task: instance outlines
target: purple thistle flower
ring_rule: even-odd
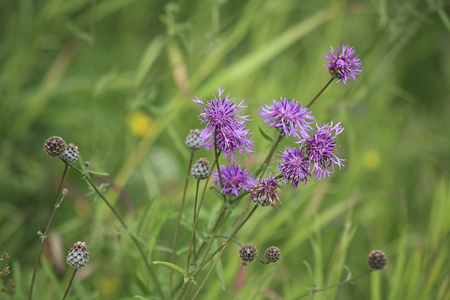
[[[247,169],[238,165],[231,165],[229,166],[221,167],[220,170],[221,176],[223,183],[221,194],[232,196],[238,196],[242,190],[248,190],[255,182],[255,178],[251,176]],[[217,186],[221,184],[220,181],[219,176],[217,172],[213,172],[213,176],[216,180],[212,183]]]
[[[298,103],[295,99],[291,101],[290,99],[282,98],[280,97],[281,101],[275,101],[274,99],[272,104],[267,104],[259,109],[259,115],[263,116],[263,121],[269,124],[269,127],[274,127],[283,134],[288,136],[292,136],[300,138],[300,136],[305,138],[309,136],[308,132],[312,129],[310,125],[315,120],[308,108],[302,108],[301,103]],[[300,135],[299,137],[298,131]]]
[[[280,184],[279,186],[278,180],[271,176],[269,176],[265,179],[258,179],[254,185],[249,189],[250,199],[255,202],[256,205],[263,206],[269,206],[269,205],[275,209],[279,209],[282,204],[278,197],[278,188],[282,189]],[[274,205],[274,201],[278,206],[278,207]]]
[[[331,45],[330,48],[330,54],[328,55],[324,54],[325,59],[329,61],[326,65],[329,69],[330,73],[333,78],[338,79],[337,83],[338,82],[342,82],[346,84],[349,77],[353,78],[353,80],[356,80],[355,76],[360,72],[362,72],[360,68],[362,64],[360,58],[356,57],[352,58],[356,53],[355,48],[343,44],[342,49],[338,46],[335,51]]]
[[[253,146],[252,135],[248,136],[250,131],[244,127],[243,123],[237,122],[233,126],[225,127],[216,131],[216,147],[223,153],[225,158],[229,155],[231,161],[235,162],[235,151],[242,155],[246,152],[249,154],[253,151]],[[213,148],[214,142],[214,136],[206,135],[205,133],[204,137],[205,149],[208,150]]]
[[[224,90],[219,87],[218,92],[219,99],[214,95],[214,100],[202,100],[196,97],[193,101],[199,104],[204,105],[203,109],[203,113],[198,116],[201,120],[201,124],[207,122],[205,130],[214,133],[215,128],[221,129],[221,128],[233,126],[238,120],[245,121],[249,121],[247,116],[243,116],[239,115],[241,109],[247,107],[242,105],[244,99],[238,104],[234,103],[235,98],[230,98],[230,94],[226,95],[223,99],[222,96]]]
[[[229,94],[224,98],[222,98],[223,91],[218,87],[218,93],[219,97],[209,101],[203,101],[197,98],[193,99],[194,102],[204,105],[203,109],[203,113],[199,115],[202,123],[207,123],[204,129],[201,130],[199,137],[206,150],[210,149],[214,147],[214,139],[216,142],[216,146],[224,155],[224,157],[230,156],[231,161],[235,161],[235,150],[241,154],[245,151],[249,154],[253,151],[253,146],[252,135],[249,135],[249,130],[244,127],[245,122],[249,121],[248,116],[243,116],[239,115],[240,109],[243,108],[242,103],[236,104],[231,101],[236,98],[229,98]]]
[[[304,155],[302,149],[294,148],[290,147],[286,147],[281,155],[282,159],[282,163],[278,165],[281,173],[286,184],[291,183],[295,191],[299,183],[303,185],[307,183],[307,176],[311,174],[309,167],[309,163],[308,159]]]
[[[334,171],[334,165],[336,165],[340,168],[345,160],[339,158],[335,155],[336,141],[337,136],[345,129],[340,124],[340,122],[333,126],[333,122],[320,126],[316,125],[316,131],[314,137],[300,140],[300,143],[304,143],[301,149],[304,153],[304,155],[309,161],[312,171],[317,179],[323,178],[327,175],[330,176]]]

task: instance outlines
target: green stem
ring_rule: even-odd
[[[57,209],[58,209],[60,204],[59,197],[64,179],[67,172],[68,166],[66,163],[65,166],[61,180],[58,189],[56,199],[53,210],[48,223],[45,230],[44,234],[41,237],[41,242],[39,250],[34,267],[31,283],[29,292],[29,296],[28,299],[31,300],[36,276],[37,272],[37,269],[42,251],[45,239],[46,239],[50,226],[52,222]]]
[[[373,270],[371,269],[355,277],[351,277],[344,280],[335,284],[318,289],[317,290],[314,286],[312,290],[293,299],[294,300],[300,299],[307,296],[311,295],[315,293],[323,291],[336,287],[343,285],[349,282],[355,281],[362,277],[363,277],[372,272]]]
[[[186,266],[186,273],[188,273],[190,261],[191,254],[193,248],[194,254],[195,252],[195,234],[198,217],[197,214],[197,209],[198,193],[200,181],[198,178],[197,182],[195,200],[194,205],[193,222],[193,226],[190,243],[189,246],[187,261]],[[195,262],[195,257],[194,259],[194,264]]]
[[[256,175],[259,177],[263,177],[263,176],[269,165],[275,151],[278,145],[282,139],[283,137],[282,133],[280,133],[278,138],[276,142],[272,148],[269,154],[266,159],[264,168],[260,176],[259,173],[259,171]]]
[[[85,173],[79,169],[74,167],[71,164],[70,166],[82,174],[84,179],[86,180],[88,184],[103,201],[109,208],[119,221],[125,230],[130,236],[134,243],[138,249],[151,276],[156,286],[157,291],[159,295],[163,298],[163,293],[160,286],[158,279],[154,271],[151,267],[145,254],[138,240],[130,230],[126,224],[115,209],[109,202],[103,194],[95,185],[88,174]]]
[[[64,300],[66,297],[70,288],[74,278],[76,274],[78,269],[74,269],[74,271],[71,278],[67,288],[64,295],[62,300]]]
[[[172,252],[171,263],[175,263],[175,258],[176,246],[179,229],[182,213],[183,210],[186,197],[187,189],[190,176],[191,169],[195,150],[192,150],[187,172],[185,185],[181,205],[178,216],[177,221],[176,227],[173,240],[173,245]],[[171,269],[170,272],[170,298],[172,298],[173,290],[173,269]]]
[[[328,82],[319,92],[310,102],[306,107],[307,108],[309,108],[318,98],[329,85],[334,79],[333,76]]]

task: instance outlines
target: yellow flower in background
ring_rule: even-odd
[[[151,118],[144,113],[140,111],[132,111],[127,115],[126,119],[126,123],[127,125],[130,129],[133,134],[134,135],[138,137],[143,137],[146,135],[152,124],[152,122]]]
[[[365,165],[367,169],[374,170],[378,169],[380,167],[381,163],[381,158],[380,154],[376,151],[368,151],[364,156],[364,165]]]

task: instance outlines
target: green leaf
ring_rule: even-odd
[[[260,127],[258,127],[259,130],[262,136],[267,140],[271,142],[274,142],[274,137],[273,139],[270,135],[263,131],[264,130]]]
[[[154,261],[151,263],[156,264],[164,265],[178,272],[184,276],[185,274],[185,272],[183,268],[179,266],[169,262],[159,261]]]
[[[149,201],[148,201],[143,214],[139,221],[139,223],[137,229],[137,235],[140,235],[140,233],[144,225],[150,211],[152,211],[156,202],[157,197],[159,197],[159,193],[158,193]]]

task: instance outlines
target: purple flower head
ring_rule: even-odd
[[[325,59],[329,62],[323,66],[327,66],[333,78],[338,79],[337,83],[338,82],[342,82],[346,84],[349,77],[353,78],[353,80],[356,80],[355,76],[360,72],[362,72],[360,68],[362,64],[360,58],[356,57],[352,58],[356,53],[355,48],[343,44],[342,49],[338,46],[335,51],[331,45],[330,48],[330,54],[328,55],[324,54]]]
[[[309,167],[309,163],[308,159],[304,155],[302,149],[294,148],[290,147],[286,147],[281,155],[282,159],[282,163],[278,165],[281,173],[286,184],[291,183],[295,191],[299,183],[303,185],[307,183],[307,176],[311,174]]]
[[[304,155],[309,161],[310,166],[312,167],[312,171],[317,179],[323,178],[327,175],[330,176],[334,171],[334,165],[336,165],[340,168],[345,160],[339,158],[335,155],[336,151],[336,137],[345,129],[340,124],[340,122],[333,126],[333,122],[320,126],[316,125],[316,132],[312,138],[303,139],[299,142],[304,144],[301,149],[304,153]]]
[[[281,101],[277,101],[273,100],[272,104],[267,104],[259,109],[259,115],[263,116],[263,121],[269,124],[269,127],[274,127],[283,134],[288,136],[292,136],[300,138],[300,136],[305,138],[309,137],[308,132],[312,129],[310,125],[315,120],[308,108],[302,108],[301,104],[296,101],[280,97]]]
[[[238,196],[242,190],[248,190],[255,182],[255,178],[251,176],[247,169],[238,165],[229,165],[231,166],[221,167],[220,170],[221,176],[223,183],[221,194],[232,196]],[[220,181],[219,176],[217,172],[213,172],[213,176],[216,180],[212,183],[217,186],[220,185]]]
[[[230,98],[230,94],[226,95],[223,99],[222,96],[224,90],[219,88],[218,89],[218,93],[219,99],[214,95],[214,100],[202,100],[196,97],[193,101],[199,104],[204,105],[203,109],[203,113],[198,116],[203,124],[204,123],[207,122],[205,130],[209,131],[213,133],[216,128],[220,129],[226,127],[233,126],[236,121],[240,120],[244,121],[248,121],[248,116],[243,116],[239,115],[241,109],[246,107],[242,105],[244,99],[238,104],[234,103],[235,98]]]
[[[263,206],[269,206],[269,205],[275,209],[279,209],[282,204],[278,197],[278,188],[282,189],[279,184],[277,179],[271,176],[270,176],[265,179],[258,179],[254,185],[249,189],[250,199],[255,202],[256,205]],[[274,205],[277,203],[278,207]]]
[[[223,128],[216,131],[216,147],[223,153],[225,158],[229,155],[232,162],[236,161],[235,160],[235,151],[239,152],[239,154],[243,155],[245,150],[249,155],[253,150],[253,146],[252,135],[249,135],[249,130],[244,127],[243,123],[239,122],[235,122],[234,126],[228,126]],[[208,150],[213,148],[214,142],[214,135],[209,137],[209,135],[205,137],[205,149]]]
[[[214,147],[214,139],[216,142],[216,146],[224,155],[224,157],[230,156],[231,161],[235,161],[235,150],[241,154],[245,151],[250,154],[253,150],[253,141],[248,129],[244,127],[245,122],[249,121],[248,116],[243,116],[239,115],[240,109],[243,108],[242,103],[236,104],[232,101],[236,98],[229,98],[229,94],[222,98],[223,91],[219,87],[218,91],[219,99],[215,95],[213,100],[205,101],[196,98],[192,100],[195,102],[204,105],[203,112],[199,116],[201,123],[207,123],[204,129],[201,130],[199,137],[206,150],[210,149]]]

